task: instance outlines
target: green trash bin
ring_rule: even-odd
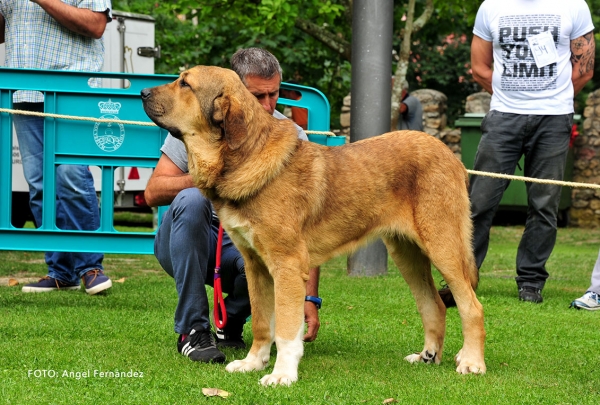
[[[477,148],[481,138],[481,123],[485,115],[481,113],[466,113],[455,121],[455,127],[461,128],[461,151],[462,161],[467,169],[473,169],[474,162]],[[505,191],[498,210],[501,211],[516,211],[525,212],[527,208],[527,195],[525,182],[521,181],[511,181],[508,187]],[[571,205],[571,187],[563,187],[559,207],[559,216],[558,218],[559,226],[564,226],[568,225],[569,217],[569,209]],[[568,153],[564,178],[565,181],[571,181],[573,175],[574,155],[572,147]],[[524,159],[522,156],[515,171],[514,175],[523,176]],[[579,124],[581,120],[580,115],[574,115],[574,123]]]

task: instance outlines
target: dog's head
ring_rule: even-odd
[[[205,66],[197,66],[182,73],[178,79],[171,83],[142,90],[141,94],[145,112],[157,125],[167,130],[175,137],[181,139],[185,142],[190,141],[192,137],[202,137],[204,142],[225,141],[230,148],[235,150],[245,141],[247,133],[247,114],[253,114],[254,109],[248,107],[258,103],[247,90],[235,72],[224,68]]]

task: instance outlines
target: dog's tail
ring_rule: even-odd
[[[479,270],[476,264],[475,257],[472,253],[465,259],[466,263],[465,263],[471,285],[474,291],[476,291],[479,281]],[[470,243],[469,248],[473,251]]]
[[[474,291],[476,290],[478,285],[479,279],[479,270],[475,262],[475,258],[471,253],[464,260],[467,262],[464,265],[468,272],[467,275],[470,281],[472,287]],[[452,293],[448,285],[444,282],[442,286],[438,291],[441,298],[447,308],[454,307],[456,306],[456,303]],[[469,179],[468,174],[465,169],[465,184],[468,191],[469,185]],[[472,228],[470,232],[472,235]]]

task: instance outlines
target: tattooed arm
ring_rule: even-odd
[[[571,41],[572,80],[574,88],[574,94],[576,95],[593,76],[595,53],[595,42],[593,32],[592,30],[586,34]]]

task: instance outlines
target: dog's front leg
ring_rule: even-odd
[[[266,268],[250,258],[250,256],[244,255],[247,280],[251,305],[252,320],[253,342],[250,350],[246,358],[242,360],[236,360],[228,364],[225,369],[229,372],[244,372],[264,369],[269,362],[271,345],[273,341],[274,320],[274,295],[273,280]]]
[[[304,327],[304,304],[306,277],[296,266],[286,268],[280,267],[274,272],[275,302],[275,341],[277,348],[277,359],[272,373],[264,376],[260,381],[263,385],[289,385],[298,380],[298,365],[303,353],[303,344],[302,339]]]

